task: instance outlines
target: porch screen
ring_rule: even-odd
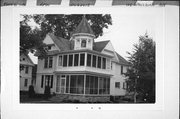
[[[84,75],[71,75],[70,84],[70,93],[79,94],[83,94],[84,92]]]
[[[98,94],[98,77],[94,76],[91,76],[87,75],[86,78],[86,92],[84,93],[89,94]]]

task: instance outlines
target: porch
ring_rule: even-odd
[[[95,96],[100,95],[109,95],[110,91],[110,76],[97,75],[93,74],[80,74],[76,73],[76,74],[71,73],[71,74],[66,73],[62,74],[63,73],[58,73],[56,74],[55,75],[55,88],[54,93],[59,94],[65,94],[82,95],[91,95]]]

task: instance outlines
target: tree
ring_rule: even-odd
[[[155,43],[152,39],[151,37],[150,39],[146,33],[145,36],[140,36],[139,39],[139,43],[134,45],[134,49],[132,53],[130,53],[128,51],[129,56],[130,54],[129,61],[132,65],[132,68],[128,69],[128,71],[125,75],[129,77],[127,81],[129,89],[128,87],[128,91],[131,92],[135,92],[135,96],[136,98],[136,93],[140,96],[141,96],[144,101],[151,102],[155,102]]]
[[[20,50],[21,52],[25,52],[29,51],[33,52],[37,50],[38,50],[45,54],[44,44],[42,42],[45,37],[47,33],[53,33],[57,36],[67,39],[70,39],[71,35],[81,20],[83,15],[81,14],[82,15],[73,14],[75,15],[70,15],[60,14],[62,15],[55,14],[51,15],[51,14],[38,14],[33,15],[22,15],[23,18],[21,22],[20,23]],[[103,28],[108,28],[108,25],[112,25],[112,23],[111,16],[108,14],[103,15],[101,14],[91,14],[85,15],[86,18],[90,24],[90,25],[93,30],[96,37],[96,38],[103,35]],[[28,23],[32,18],[39,26],[39,28],[37,27],[34,29],[32,29]]]

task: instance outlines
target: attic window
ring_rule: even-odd
[[[25,61],[25,58],[21,59],[24,61]]]
[[[81,47],[86,47],[86,39],[82,39],[81,43]]]
[[[51,50],[51,46],[48,46],[48,50]]]

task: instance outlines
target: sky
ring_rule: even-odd
[[[134,44],[138,43],[139,37],[140,35],[144,35],[147,31],[147,33],[155,42],[155,33],[157,30],[158,25],[159,23],[158,22],[160,18],[157,11],[156,10],[150,11],[145,10],[145,12],[143,9],[138,12],[134,13],[120,14],[117,13],[111,14],[112,20],[112,25],[110,25],[108,29],[105,29],[103,30],[104,32],[103,36],[100,37],[94,40],[96,41],[94,42],[99,41],[110,40],[116,52],[117,52],[123,57],[127,60],[128,60],[128,56],[127,52],[132,52],[133,48],[133,44]],[[37,57],[34,57],[33,54],[29,54],[34,63],[37,63]]]

